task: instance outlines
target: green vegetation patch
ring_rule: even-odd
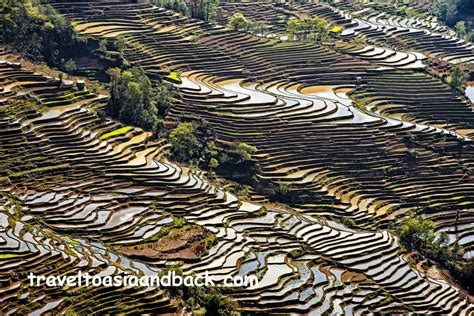
[[[81,245],[81,243],[75,240],[71,239],[71,238],[66,236],[65,238],[64,236],[64,240],[68,242],[69,243],[76,245]]]
[[[23,256],[22,254],[6,253],[8,254],[0,254],[0,260],[8,259],[12,258],[15,258]]]
[[[71,25],[74,27],[87,21],[81,20],[75,20],[77,21],[73,21],[72,20]]]
[[[105,134],[104,134],[98,138],[101,140],[104,140],[109,138],[125,134],[133,128],[132,126],[127,126],[120,128]]]
[[[167,78],[175,82],[176,82],[180,83],[181,81],[179,73],[175,71],[171,72],[169,72],[171,73],[164,78]]]

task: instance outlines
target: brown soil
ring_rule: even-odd
[[[141,245],[123,247],[118,250],[122,254],[133,257],[137,257],[153,259],[174,259],[191,260],[200,258],[205,251],[207,250],[205,246],[205,240],[211,236],[208,230],[201,227],[194,226],[189,229],[183,230],[171,230],[170,234],[167,235],[154,242]]]

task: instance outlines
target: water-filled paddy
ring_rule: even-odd
[[[470,81],[472,82],[468,82],[468,84],[466,88],[465,92],[467,96],[471,101],[472,102],[474,102],[474,81]]]

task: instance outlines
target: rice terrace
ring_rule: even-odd
[[[0,315],[470,315],[474,315],[474,0],[400,0],[394,1],[324,0],[0,0],[2,26],[0,30]]]

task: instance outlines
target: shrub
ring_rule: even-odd
[[[227,297],[225,297],[217,291],[214,291],[204,297],[204,303],[206,311],[206,315],[211,315],[224,316],[231,315],[238,310],[238,304],[233,300]]]
[[[344,217],[341,220],[341,221],[346,227],[351,228],[357,228],[357,224],[356,223],[352,218]]]
[[[367,42],[366,38],[362,37],[355,37],[357,38],[353,38],[351,41],[352,43],[357,44],[366,44]]]

